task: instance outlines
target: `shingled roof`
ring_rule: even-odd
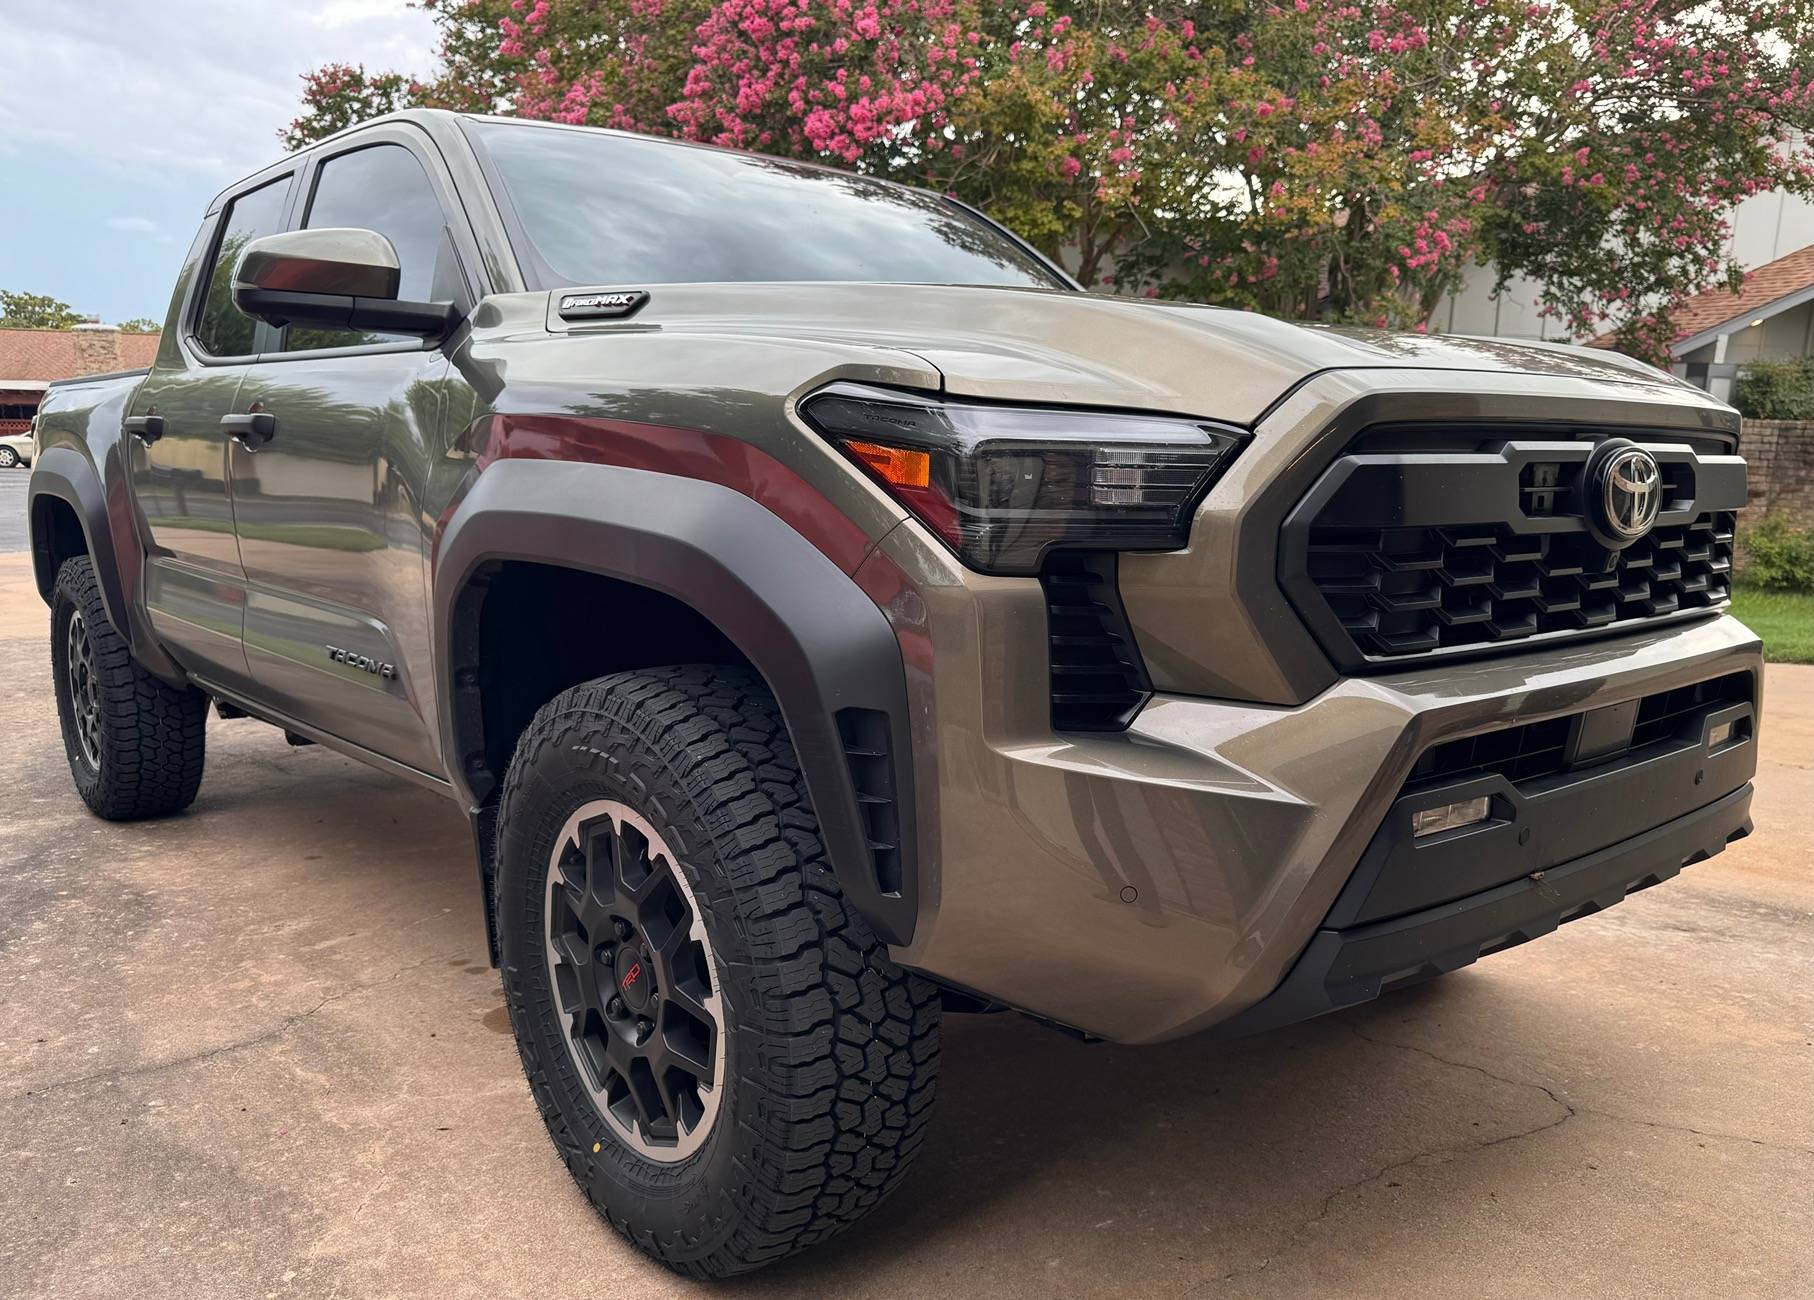
[[[1771,305],[1814,288],[1814,243],[1773,261],[1757,267],[1746,274],[1741,290],[1737,294],[1725,289],[1710,290],[1690,298],[1675,314],[1678,345],[1728,322],[1772,315]],[[1591,346],[1612,346],[1613,335],[1609,332],[1590,341]]]
[[[0,389],[6,388],[9,380],[36,384],[95,372],[78,353],[78,334],[71,330],[25,329],[0,328]],[[161,337],[157,334],[120,334],[117,338],[118,370],[150,367]]]

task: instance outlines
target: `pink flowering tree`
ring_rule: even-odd
[[[1568,0],[1238,0],[1224,4],[1045,0],[422,0],[444,33],[440,70],[423,80],[331,66],[305,77],[305,112],[285,138],[294,145],[403,103],[427,103],[610,126],[822,161],[945,189],[988,210],[1095,287],[1224,303],[1302,318],[1424,328],[1473,263],[1536,281],[1542,309],[1577,334],[1612,328],[1627,351],[1656,358],[1674,336],[1671,313],[1684,297],[1737,274],[1722,253],[1731,206],[1761,189],[1814,193],[1814,9],[1804,0]]]
[[[982,34],[953,0],[720,0],[697,26],[693,64],[667,113],[679,135],[720,145],[830,160],[877,174],[923,171],[929,149],[946,131],[950,103],[965,93],[977,74],[970,52]]]
[[[368,73],[364,66],[332,63],[303,75],[305,111],[279,135],[285,147],[291,151],[359,122],[422,102],[420,82],[397,72]]]
[[[1253,7],[1195,36],[1198,70],[1182,77],[1173,100],[1181,150],[1199,166],[1172,172],[1152,204],[1167,216],[1130,260],[1162,293],[1244,305],[1288,315],[1422,328],[1471,262],[1536,281],[1541,309],[1579,335],[1613,327],[1627,351],[1657,358],[1673,336],[1669,313],[1685,297],[1732,274],[1722,255],[1731,205],[1747,194],[1780,186],[1807,193],[1814,178],[1804,133],[1814,118],[1808,63],[1814,56],[1814,20],[1808,7],[1744,0],[1697,8],[1651,0],[1593,0],[1568,6],[1512,0],[1388,0],[1363,5],[1295,1]]]
[[[1176,103],[1182,76],[1191,66],[1192,21],[1122,23],[1108,20],[1115,8],[1032,2],[1020,9],[996,13],[1003,27],[995,39],[977,42],[965,56],[979,65],[970,90],[952,107],[952,136],[931,159],[936,182],[982,207],[1049,254],[1063,261],[1087,288],[1115,288],[1117,261],[1150,238],[1167,218],[1153,206],[1182,161],[1175,148]],[[1163,280],[1169,275],[1154,261],[1151,268]]]

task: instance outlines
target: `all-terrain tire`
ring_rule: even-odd
[[[89,558],[69,558],[59,569],[52,600],[51,659],[59,717],[70,770],[78,793],[93,812],[106,820],[127,821],[168,815],[186,808],[196,797],[204,770],[207,697],[195,689],[174,687],[147,672],[133,659],[125,641],[109,620]],[[71,624],[78,621],[86,642],[85,660],[79,667],[71,664]],[[72,673],[81,686],[72,694]],[[88,741],[81,739],[85,716]]]
[[[832,875],[788,735],[775,702],[758,676],[744,669],[696,666],[614,674],[570,689],[542,708],[519,741],[501,796],[495,897],[506,999],[531,1090],[558,1151],[594,1207],[632,1244],[681,1274],[719,1278],[755,1268],[817,1243],[867,1214],[898,1183],[923,1141],[935,1089],[940,1000],[934,986],[896,966],[864,920],[847,904]],[[724,1020],[723,1094],[697,1151],[677,1161],[650,1160],[606,1121],[575,1060],[550,980],[547,875],[570,818],[603,800],[629,808],[665,842],[703,916]]]

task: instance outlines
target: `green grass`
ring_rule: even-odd
[[[1771,590],[1740,585],[1734,590],[1731,612],[1763,638],[1766,657],[1769,661],[1808,664],[1814,663],[1814,592]]]

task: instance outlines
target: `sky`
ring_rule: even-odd
[[[106,322],[165,317],[172,284],[209,200],[224,186],[276,159],[284,152],[276,134],[299,113],[302,72],[328,61],[364,63],[370,68],[428,72],[436,35],[427,16],[396,0],[0,0],[0,49],[8,52],[0,77],[0,289],[48,294]]]

